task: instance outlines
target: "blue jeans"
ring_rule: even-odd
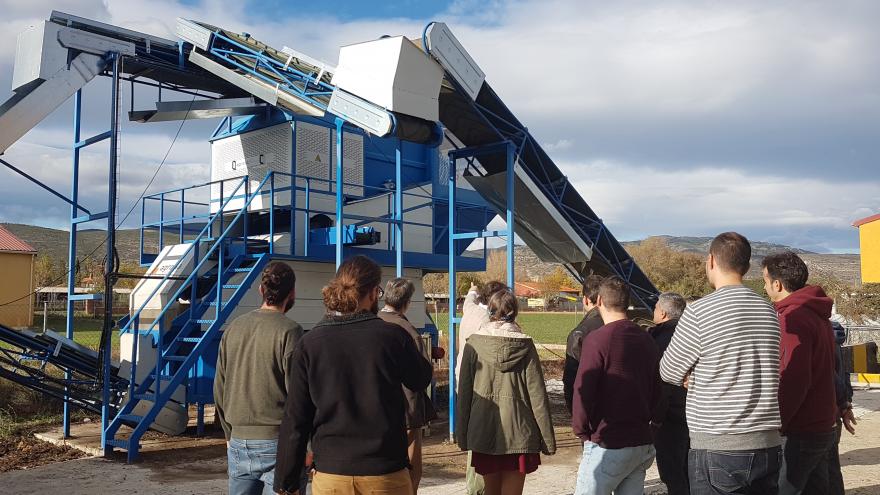
[[[229,442],[229,446],[227,450],[228,459],[229,495],[273,495],[274,470],[276,461],[277,440],[242,440],[233,438]]]
[[[652,444],[616,449],[605,449],[592,442],[585,442],[583,457],[579,467],[575,495],[642,495],[644,491],[644,485],[646,470],[652,465],[655,455],[655,450]]]
[[[782,447],[773,447],[765,449],[737,451],[690,450],[688,461],[691,495],[719,495],[732,494],[755,495],[777,495],[779,474],[782,458]]]

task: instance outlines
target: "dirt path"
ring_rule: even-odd
[[[107,493],[126,493],[142,495],[177,494],[226,494],[226,471],[225,452],[222,446],[176,450],[171,458],[167,453],[147,453],[142,463],[132,466],[96,458],[81,459],[56,463],[31,469],[0,474],[0,493],[27,495],[59,491],[69,495],[89,495]],[[849,495],[880,494],[880,390],[856,392],[857,414],[861,417],[856,436],[845,435],[841,443],[841,461]],[[555,495],[572,493],[581,446],[571,435],[569,428],[557,422],[557,437],[560,448],[556,456],[543,458],[541,468],[527,479],[525,493]],[[420,495],[463,494],[464,455],[453,446],[443,443],[444,429],[439,425],[427,443],[425,475]],[[646,493],[664,493],[659,489],[656,470],[648,472]]]

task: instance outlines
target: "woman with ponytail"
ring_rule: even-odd
[[[486,495],[518,495],[522,493],[526,474],[534,472],[540,464],[540,452],[549,455],[555,454],[556,446],[550,407],[539,357],[531,337],[523,333],[516,321],[518,310],[517,300],[509,288],[493,293],[488,302],[489,321],[482,324],[478,331],[467,339],[461,362],[456,439],[461,449],[473,451],[471,465],[484,479]]]
[[[307,443],[311,440],[315,473],[312,483],[312,494],[317,495],[332,494],[347,495],[379,493],[412,494],[412,484],[409,472],[405,413],[406,409],[403,386],[415,391],[426,389],[432,377],[432,365],[421,355],[412,339],[396,325],[384,321],[378,317],[378,301],[382,296],[380,267],[366,256],[356,256],[345,261],[322,293],[327,312],[324,318],[303,337],[290,362],[290,389],[280,430],[274,490],[278,493],[296,493],[297,481],[305,463]]]

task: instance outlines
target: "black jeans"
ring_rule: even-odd
[[[713,495],[736,494],[763,495],[777,495],[780,466],[782,462],[782,447],[772,447],[767,449],[736,451],[690,450],[688,462],[691,495]]]
[[[829,493],[829,476],[828,455],[829,451],[835,443],[835,432],[832,430],[826,433],[812,434],[790,434],[783,439],[783,465],[780,472],[779,485],[779,495],[819,494],[824,495]]]
[[[686,424],[664,422],[662,426],[654,430],[654,443],[656,451],[656,461],[661,480],[666,485],[669,495],[689,495],[688,470],[689,434]]]
[[[839,454],[839,442],[841,437],[842,427],[841,421],[839,419],[834,430],[833,442],[828,452],[827,460],[828,464],[829,488],[828,493],[831,495],[845,495],[845,490],[840,463]]]

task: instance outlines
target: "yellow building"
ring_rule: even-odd
[[[30,327],[33,323],[33,273],[36,251],[28,244],[15,236],[1,225],[0,227],[0,324],[12,327]]]
[[[860,242],[861,276],[863,284],[874,283],[880,283],[880,213],[854,222],[853,225],[859,229]]]

